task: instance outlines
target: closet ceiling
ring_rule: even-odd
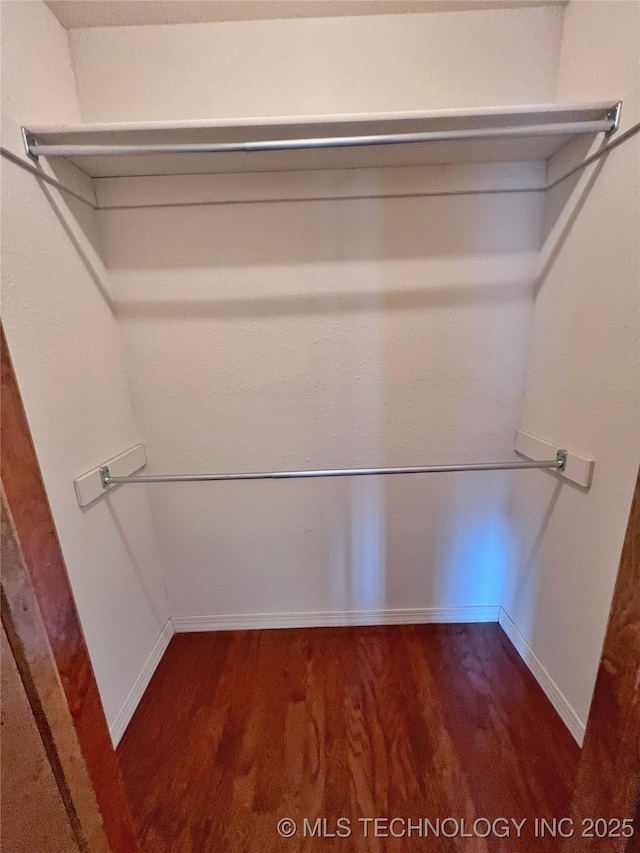
[[[549,5],[566,5],[567,0],[241,0],[137,0],[48,0],[47,4],[65,28],[74,29],[96,27],[199,23],[222,21],[375,15],[386,14],[403,14],[501,8],[526,7]]]

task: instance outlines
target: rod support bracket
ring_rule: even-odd
[[[622,101],[618,101],[616,105],[610,109],[607,115],[607,119],[613,121],[612,127],[604,133],[606,138],[610,137],[618,131],[620,124]]]
[[[560,471],[564,471],[566,465],[567,459],[567,450],[559,449],[556,455],[557,469]]]
[[[103,489],[106,489],[110,484],[110,472],[108,466],[103,466],[99,468],[100,478],[102,485]]]
[[[39,162],[39,158],[37,154],[33,153],[32,148],[36,141],[32,133],[23,126],[20,128],[26,155],[34,162]]]

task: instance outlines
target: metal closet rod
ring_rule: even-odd
[[[598,120],[510,127],[363,135],[216,143],[84,144],[63,143],[55,144],[39,143],[29,131],[25,129],[25,143],[29,156],[36,159],[40,156],[106,156],[158,154],[182,154],[252,152],[305,149],[317,149],[435,142],[532,137],[597,133],[602,132],[609,134],[617,130],[617,119],[613,111],[605,118]]]
[[[135,484],[245,480],[286,479],[299,479],[379,475],[435,473],[524,469],[547,469],[564,470],[568,451],[558,450],[555,460],[535,461],[513,461],[489,463],[476,463],[386,468],[335,469],[319,470],[204,474],[135,475],[129,476],[111,476],[107,465],[100,468],[100,475],[103,487],[119,484]]]

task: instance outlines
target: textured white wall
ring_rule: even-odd
[[[82,116],[85,121],[127,121],[319,114],[483,106],[516,103],[549,102],[554,100],[563,8],[549,6],[536,8],[341,18],[320,18],[74,30],[70,34]]]
[[[21,0],[4,0],[0,5],[0,13],[2,25],[2,84],[0,94],[3,115],[11,116],[25,122],[33,121],[77,123],[81,119],[76,91],[67,32],[62,28],[43,2],[25,2]]]
[[[100,215],[106,254],[126,343],[133,395],[153,471],[207,471],[407,464],[454,459],[474,461],[511,456],[524,380],[524,355],[533,301],[531,286],[540,238],[541,196],[507,195],[238,205],[106,212]],[[351,610],[499,604],[509,559],[508,473],[379,480],[242,483],[156,486],[150,494],[168,580],[172,614],[180,616]],[[317,20],[81,31],[70,34],[84,120],[165,119],[445,107],[553,100],[561,26],[558,8],[363,19]]]
[[[521,535],[518,569],[504,603],[517,627],[583,721],[587,718],[640,455],[640,376],[639,372],[640,266],[640,154],[637,134],[576,179],[566,181],[548,194],[545,213],[545,237],[541,257],[544,270],[536,303],[528,365],[522,428],[563,443],[597,460],[593,485],[588,493],[541,472],[519,476],[514,494],[514,527]],[[558,88],[558,100],[624,97],[623,130],[640,121],[638,107],[640,7],[636,2],[571,2],[567,9]]]
[[[56,191],[41,188],[32,176],[2,159],[2,319],[91,658],[109,723],[113,722],[169,615],[148,501],[143,490],[120,491],[82,510],[77,506],[72,479],[138,441],[118,326],[111,307],[106,273],[79,223],[88,227],[89,208],[74,204],[73,214]],[[16,121],[78,122],[79,116],[66,33],[42,2],[2,2],[2,112]]]
[[[510,458],[518,422],[542,201],[538,194],[261,204],[106,212],[101,214],[107,256],[126,343],[133,393],[153,471],[214,471],[399,465]],[[175,615],[321,611],[498,604],[510,546],[506,520],[509,473],[378,479],[156,486],[151,495]]]

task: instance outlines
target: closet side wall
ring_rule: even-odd
[[[77,505],[72,479],[139,441],[124,364],[119,331],[114,315],[106,274],[92,243],[96,238],[89,207],[70,201],[2,158],[2,318],[37,453],[107,718],[115,735],[125,722],[127,697],[140,678],[151,651],[158,642],[169,615],[147,497],[143,490],[113,491],[109,498],[81,510]],[[67,34],[43,2],[2,2],[2,117],[17,122],[79,122]]]
[[[506,626],[527,657],[533,653],[576,715],[577,729],[586,721],[600,654],[640,455],[640,386],[639,367],[640,268],[639,139],[637,134],[575,178],[564,182],[548,194],[545,211],[545,234],[542,256],[543,269],[534,314],[522,427],[533,433],[562,443],[596,460],[594,483],[588,492],[545,473],[519,474],[514,501],[514,528],[522,533],[518,570],[505,600]],[[638,107],[640,7],[636,2],[571,2],[567,8],[557,98],[566,101],[624,97],[622,132],[640,120]]]

